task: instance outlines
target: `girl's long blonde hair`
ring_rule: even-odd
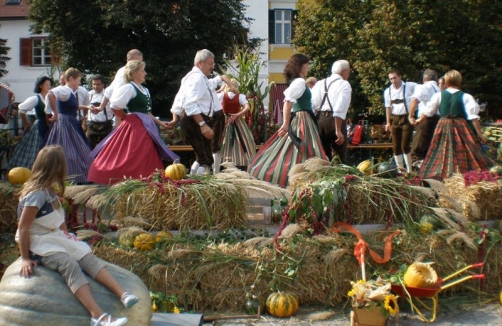
[[[65,179],[67,175],[67,168],[63,148],[58,145],[51,145],[41,149],[36,158],[32,168],[32,175],[28,181],[24,183],[23,187],[20,194],[20,198],[30,193],[44,189],[50,189],[56,186],[60,192],[61,197],[64,193],[65,189]]]

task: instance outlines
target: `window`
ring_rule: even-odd
[[[297,16],[297,10],[285,9],[277,9],[269,11],[269,43],[274,44],[290,44],[294,36],[294,22],[296,22]]]
[[[21,2],[21,0],[6,0],[5,4],[8,5],[13,5],[20,4]]]
[[[47,66],[52,64],[55,60],[54,55],[50,51],[48,38],[39,37],[37,38],[22,38],[20,41],[20,45],[21,49],[20,54],[21,55],[20,62],[20,66]]]

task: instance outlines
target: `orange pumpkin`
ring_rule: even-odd
[[[154,248],[155,244],[155,239],[152,234],[148,233],[143,233],[135,237],[134,242],[134,247],[137,249],[144,251],[151,250]]]
[[[28,169],[24,167],[16,167],[8,171],[8,178],[9,182],[13,185],[21,185],[25,183],[31,176],[31,170]]]
[[[277,292],[269,295],[266,301],[266,307],[268,312],[273,316],[282,318],[285,317],[289,317],[296,313],[299,307],[299,303],[296,295],[290,292]]]
[[[165,176],[173,180],[180,180],[186,177],[187,173],[186,167],[183,164],[179,163],[175,163],[173,164],[168,166],[165,170]]]

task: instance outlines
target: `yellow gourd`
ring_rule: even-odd
[[[187,173],[186,167],[183,164],[179,163],[174,163],[174,164],[167,166],[165,170],[165,176],[173,180],[180,180],[186,177]]]
[[[169,238],[173,238],[173,236],[171,232],[167,231],[159,231],[157,234],[155,239],[157,243],[158,242],[163,241],[165,239]]]
[[[155,239],[152,234],[148,233],[144,233],[135,237],[134,242],[134,247],[137,249],[144,251],[151,250],[154,248],[155,244]]]
[[[134,238],[132,235],[125,233],[121,235],[120,234],[119,240],[118,240],[121,245],[128,247],[133,247],[134,243]]]
[[[423,263],[419,262],[416,262],[409,266],[403,278],[404,284],[409,287],[420,288],[433,288],[437,285],[438,279],[436,271],[428,264]]]
[[[8,178],[9,182],[13,185],[21,185],[25,183],[31,176],[31,171],[28,169],[24,167],[16,167],[8,171]]]

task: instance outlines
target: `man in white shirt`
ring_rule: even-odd
[[[104,96],[100,106],[92,111],[95,115],[100,111],[105,110],[112,96],[114,91],[124,85],[125,85],[125,77],[124,79],[125,65],[117,71],[113,80],[111,84],[106,88],[104,92]],[[126,63],[132,60],[136,60],[143,61],[143,57],[142,52],[136,49],[132,49],[127,53],[126,58]],[[120,121],[116,121],[117,127],[120,123]],[[119,120],[117,117],[114,119]]]
[[[351,100],[351,95],[352,89],[350,83],[347,81],[350,74],[350,66],[348,61],[344,60],[338,60],[332,64],[332,75],[326,79],[318,81],[314,86],[312,90],[312,102],[314,110],[319,113],[317,118],[319,130],[319,134],[324,150],[330,161],[337,155],[342,163],[346,163],[347,149],[347,139],[346,116]]]
[[[92,77],[92,89],[89,93],[89,100],[91,104],[91,109],[88,114],[86,122],[87,126],[86,134],[92,151],[96,145],[112,131],[113,127],[113,112],[110,107],[110,105],[106,105],[105,110],[101,111],[96,110],[101,104],[104,98],[104,80],[103,76],[98,74]]]
[[[423,119],[415,119],[415,117],[420,117],[426,110],[427,106],[434,94],[441,90],[437,84],[437,73],[431,69],[426,69],[423,74],[423,85],[417,85],[415,92],[412,98],[409,110],[409,120],[412,125],[415,126],[415,132],[413,139],[411,155],[413,160],[416,161],[418,168],[426,155],[432,140],[436,126],[439,120],[439,112],[431,117],[427,117]]]
[[[230,79],[225,75],[218,76],[208,79],[214,68],[214,54],[206,49],[197,52],[194,61],[194,66],[190,72],[182,79],[181,86],[175,100],[175,104],[172,109],[173,115],[173,121],[168,125],[173,126],[181,116],[180,125],[188,143],[193,147],[196,157],[196,161],[192,167],[191,173],[196,170],[198,174],[209,173],[212,165],[214,173],[218,173],[221,163],[220,150],[225,124],[225,120],[221,104],[217,96],[216,90],[222,81],[231,87]]]
[[[386,110],[386,131],[391,131],[393,146],[393,153],[396,164],[400,171],[412,172],[411,143],[413,128],[408,118],[411,99],[415,89],[416,83],[412,82],[406,82],[402,81],[401,73],[396,69],[392,69],[388,74],[391,84],[384,92],[384,102]],[[403,166],[406,162],[406,168]]]

